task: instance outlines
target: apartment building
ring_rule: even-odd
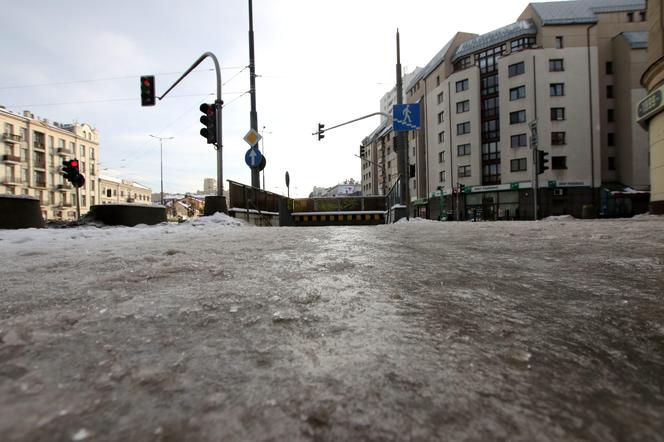
[[[0,107],[0,128],[2,128],[2,138],[0,142],[0,194],[27,195],[39,198],[44,218],[52,220],[71,220],[76,218],[76,189],[66,182],[60,172],[63,160],[77,158],[80,162],[80,171],[86,178],[86,183],[80,190],[81,213],[86,213],[92,205],[99,202],[97,179],[99,165],[98,161],[100,153],[98,130],[85,123],[60,124],[36,117],[28,110],[19,115]]]
[[[649,189],[647,135],[634,121],[636,106],[646,94],[638,81],[647,63],[647,31],[645,1],[607,0],[580,0],[565,2],[533,3],[525,9],[516,22],[482,35],[457,33],[408,84],[405,102],[420,103],[422,127],[408,134],[410,188],[413,215],[436,218],[442,209],[448,217],[491,219],[533,219],[533,187],[538,184],[540,215],[565,214],[581,216],[583,207],[593,205],[599,212],[610,209],[616,189],[627,189],[632,196]],[[534,175],[531,138],[535,130],[539,149],[548,154],[549,170],[538,176]],[[380,127],[362,143],[380,156],[379,137],[391,133]],[[366,179],[363,172],[363,188],[378,195],[376,183]],[[454,195],[460,184],[465,186],[463,195]]]
[[[151,197],[151,189],[133,181],[104,176],[100,176],[98,186],[100,190],[100,204],[115,204],[130,203],[143,204],[147,205],[152,204]]]

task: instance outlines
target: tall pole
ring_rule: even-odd
[[[163,178],[163,140],[169,140],[175,138],[173,137],[160,137],[153,135],[149,136],[160,140],[160,181],[161,201],[161,205],[164,205],[164,201]]]
[[[258,127],[256,105],[255,64],[254,44],[253,21],[253,15],[252,0],[248,0],[249,10],[249,51],[250,89],[251,106],[250,115],[250,123],[251,129],[257,130]],[[251,168],[251,177],[252,187],[259,188],[260,186],[260,177],[258,168]]]
[[[401,204],[406,206],[406,216],[408,220],[410,211],[408,194],[409,182],[408,150],[403,136],[405,132],[396,132],[395,139],[397,155],[397,164],[398,172],[401,178],[400,186]],[[399,105],[403,104],[402,81],[402,70],[400,60],[400,36],[397,28],[396,38],[397,54],[396,74],[397,104]]]

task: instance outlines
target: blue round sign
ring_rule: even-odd
[[[251,168],[259,168],[263,157],[260,151],[256,148],[252,147],[246,152],[245,157],[245,161],[247,165]]]

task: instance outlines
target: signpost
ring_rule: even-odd
[[[393,107],[393,128],[394,132],[399,132],[415,130],[420,128],[420,107],[418,103],[413,103],[409,104],[398,104]]]
[[[246,152],[245,157],[245,161],[247,165],[251,168],[259,168],[264,157],[258,149],[253,147]]]

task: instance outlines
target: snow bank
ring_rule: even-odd
[[[572,221],[577,219],[570,215],[561,215],[559,216],[550,216],[542,219],[542,221]]]
[[[653,221],[664,220],[664,215],[657,215],[651,214],[649,212],[642,214],[638,214],[632,217],[631,220],[640,221]]]
[[[250,224],[243,220],[237,219],[220,212],[218,212],[213,215],[202,217],[197,219],[184,222],[182,225],[200,226],[221,225],[237,227],[255,227],[254,225]]]

